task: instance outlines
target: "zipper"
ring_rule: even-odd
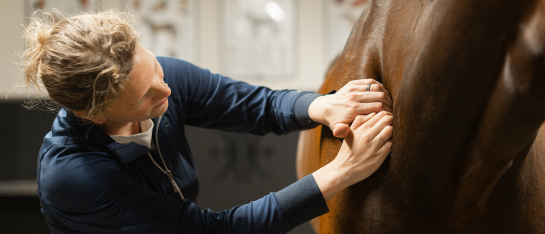
[[[159,125],[161,123],[162,115],[158,118],[156,132],[156,140],[155,144],[160,157],[165,169],[162,168],[153,158],[149,152],[148,153],[149,156],[152,161],[164,174],[168,176],[173,187],[175,192],[179,194],[182,200],[184,200],[185,199],[183,195],[183,194],[175,181],[171,172],[167,167],[165,162],[160,151],[158,139],[158,135]]]

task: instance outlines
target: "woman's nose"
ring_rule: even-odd
[[[157,82],[155,86],[155,90],[156,96],[155,94],[154,100],[158,100],[162,99],[171,95],[171,90],[167,83],[165,83],[162,79]]]
[[[162,91],[167,97],[171,95],[171,90],[167,83],[162,80],[161,80],[160,84]]]

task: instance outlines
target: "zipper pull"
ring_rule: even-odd
[[[170,179],[171,182],[174,189],[175,193],[178,193],[180,196],[183,201],[185,199],[180,189],[177,184],[173,178],[172,174],[169,169],[168,171],[167,169],[167,174]]]

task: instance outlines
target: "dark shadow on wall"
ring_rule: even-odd
[[[0,233],[7,234],[46,234],[51,232],[45,221],[45,220],[40,211],[40,205],[37,197],[0,197]]]
[[[56,112],[36,110],[29,110],[23,107],[23,101],[13,101],[9,102],[0,102],[0,180],[27,179],[36,179],[37,156],[45,134],[50,131]]]
[[[4,101],[0,102],[0,180],[22,180],[36,179],[37,156],[45,134],[50,131],[56,112],[35,110],[31,111],[22,106],[23,100],[17,101]],[[37,196],[0,195],[0,233],[5,234],[34,234],[51,233],[40,211],[40,204]]]

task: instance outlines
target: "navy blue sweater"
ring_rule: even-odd
[[[83,122],[69,111],[62,109],[57,116],[49,133],[45,136],[38,160],[38,191],[44,216],[53,233],[286,233],[296,226],[329,211],[312,174],[278,192],[269,194],[258,200],[220,212],[200,209],[195,202],[198,196],[199,184],[192,157],[184,131],[184,125],[189,125],[262,135],[270,132],[281,134],[317,126],[310,119],[307,112],[308,106],[317,95],[303,92],[283,90],[277,91],[236,81],[177,59],[157,57],[164,71],[164,80],[172,90],[167,111],[162,117],[153,119],[155,125],[153,139],[157,151],[135,143],[119,144],[97,127]],[[169,178],[151,161],[148,151],[158,163],[160,153],[185,197],[184,201],[176,194]]]

